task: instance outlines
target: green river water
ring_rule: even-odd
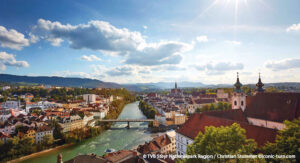
[[[140,144],[142,144],[147,141],[151,140],[155,135],[150,133],[146,129],[148,124],[143,122],[144,123],[130,123],[130,129],[126,129],[127,123],[115,123],[112,128],[104,132],[100,135],[96,137],[88,139],[78,144],[62,149],[42,154],[36,157],[32,158],[22,161],[22,163],[56,163],[58,154],[61,153],[63,157],[63,161],[66,161],[74,157],[79,153],[84,154],[90,153],[94,153],[98,155],[103,155],[105,150],[109,148],[112,148],[116,150],[125,149],[131,149],[135,147]],[[121,114],[119,115],[118,119],[147,119],[138,108],[138,102],[134,102],[126,105],[123,110]]]

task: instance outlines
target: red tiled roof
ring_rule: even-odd
[[[150,93],[146,96],[149,97],[156,97],[158,95],[155,93]]]
[[[253,139],[257,142],[258,146],[262,146],[263,145],[267,142],[274,142],[277,132],[276,130],[257,126],[251,125],[248,124],[244,122],[240,122],[232,120],[216,117],[203,114],[194,114],[181,128],[177,130],[177,132],[194,140],[200,131],[203,133],[205,132],[205,127],[208,126],[213,126],[217,127],[224,126],[229,126],[233,124],[234,123],[239,123],[241,127],[245,129],[247,138]]]
[[[121,150],[116,152],[110,153],[109,153],[105,156],[103,157],[106,159],[113,162],[123,162],[125,158],[126,158],[126,160],[130,158],[128,157],[134,157],[134,159],[137,155],[138,154],[134,151],[128,150]],[[121,161],[122,159],[123,161]]]
[[[47,131],[51,131],[52,129],[50,126],[44,125],[40,127],[38,127],[36,132],[42,132]]]
[[[196,98],[195,103],[200,104],[214,103],[215,101],[215,99],[197,99]]]
[[[245,122],[248,123],[248,121],[246,117],[241,109],[228,109],[230,110],[214,111],[210,111],[202,113],[203,114],[217,117],[221,118],[228,119],[241,122]]]
[[[144,154],[153,152],[157,152],[158,151],[165,146],[169,145],[171,142],[171,141],[167,135],[165,134],[160,136],[159,136],[155,138],[151,141],[148,143],[143,144],[145,145],[139,145],[137,149],[138,151],[139,152]]]
[[[292,120],[296,118],[300,117],[300,93],[259,93],[254,96],[248,96],[246,99],[246,106],[245,113],[247,117],[250,117],[259,119],[263,119],[271,121],[282,122],[285,120]]]

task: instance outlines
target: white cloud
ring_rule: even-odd
[[[269,61],[265,63],[265,67],[270,69],[274,71],[286,70],[289,69],[300,68],[300,59],[298,58],[287,58],[289,59],[285,59],[277,61]]]
[[[148,29],[148,26],[144,25],[143,27],[144,29]]]
[[[29,40],[25,38],[23,34],[13,29],[7,30],[5,27],[1,26],[0,27],[0,41],[1,47],[11,48],[12,49],[21,50],[23,47],[28,46],[29,46]]]
[[[38,19],[38,25],[34,29],[36,33],[39,33],[45,39],[49,41],[54,45],[59,45],[63,40],[67,40],[71,48],[78,49],[85,48],[95,50],[99,50],[105,54],[121,55],[125,57],[125,63],[139,65],[151,65],[174,64],[178,64],[182,59],[181,53],[182,53],[193,48],[193,45],[176,41],[167,41],[156,43],[147,43],[141,33],[134,31],[132,32],[125,28],[117,28],[107,22],[101,21],[91,21],[86,24],[72,25],[68,24],[64,25],[59,22],[52,22],[48,20]]]
[[[222,62],[218,62],[220,63],[211,64],[213,63],[208,63],[204,65],[197,65],[193,66],[198,70],[201,71],[205,71],[207,75],[219,75],[223,74],[228,71],[237,70],[241,70],[245,67],[244,66],[242,63],[238,63]]]
[[[159,66],[154,67],[150,70],[157,71],[164,71],[162,72],[167,71],[183,71],[188,70],[184,67],[175,65],[161,65]]]
[[[193,45],[188,44],[180,42],[172,41],[166,41],[168,42],[164,42],[149,44],[143,49],[142,50],[131,53],[125,62],[128,64],[132,64],[144,66],[160,65],[167,64],[177,64],[181,62],[182,58],[181,54],[192,49]]]
[[[31,33],[29,33],[29,35],[30,39],[29,39],[31,43],[37,43],[35,42],[39,41],[39,37]]]
[[[60,46],[61,44],[64,40],[60,38],[54,38],[51,37],[46,39],[46,40],[52,43],[50,44],[53,46]]]
[[[195,39],[199,42],[208,42],[208,40],[207,36],[203,36],[205,35],[201,36],[199,36]]]
[[[129,66],[119,66],[107,71],[106,73],[111,76],[128,76],[133,75],[133,74],[135,70],[133,67]]]
[[[242,43],[238,41],[232,41],[229,40],[225,41],[225,43],[235,45],[241,45]]]
[[[298,24],[294,24],[290,26],[286,29],[287,32],[294,31],[299,31],[300,29],[300,23]]]
[[[22,67],[29,67],[29,64],[25,61],[18,61],[16,60],[14,55],[13,54],[9,54],[5,52],[0,52],[0,70],[5,70],[6,68],[6,66]]]
[[[83,60],[91,62],[92,61],[101,61],[101,58],[100,58],[95,55],[86,56],[88,55],[84,55],[80,58]]]
[[[64,25],[59,22],[52,22],[48,20],[38,19],[38,24],[35,28],[36,32],[38,32],[46,38],[51,42],[56,39],[68,40],[71,48],[78,49],[86,48],[96,50],[121,51],[125,51],[137,49],[138,47],[143,45],[145,41],[144,40],[139,32],[132,32],[125,28],[121,29],[114,27],[110,23],[102,21],[91,21],[86,24],[72,25],[68,24]]]

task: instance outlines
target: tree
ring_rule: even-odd
[[[18,145],[19,147],[20,148],[16,148],[19,150],[21,155],[27,154],[31,154],[31,153],[35,152],[35,143],[34,145],[35,141],[34,138],[30,137],[25,137],[21,139]]]
[[[205,133],[199,132],[192,145],[188,145],[187,152],[188,155],[195,155],[199,154],[204,155],[211,155],[220,154],[225,155],[246,154],[250,154],[256,150],[257,146],[256,142],[252,139],[247,139],[245,134],[247,130],[241,128],[239,124],[234,123],[230,126],[225,126],[217,127],[211,126],[205,128]],[[204,161],[202,160],[192,159],[188,159],[184,162],[195,163]],[[217,158],[213,160],[216,161]],[[220,161],[226,161],[225,160]]]
[[[215,110],[215,106],[212,102],[209,107],[210,112],[211,111]]]
[[[209,104],[208,106],[207,104],[203,106],[201,110],[203,111],[201,112],[205,111],[209,111]]]
[[[265,91],[268,92],[279,92],[279,90],[274,87],[270,86],[271,87],[267,87]]]
[[[218,102],[217,106],[217,110],[226,110],[224,108],[224,104],[222,102]]]
[[[62,132],[62,128],[55,119],[54,121],[53,119],[53,123],[52,121],[54,129],[53,132],[53,137],[56,139],[63,139],[64,137],[63,133]]]
[[[42,145],[47,148],[48,147],[52,145],[54,141],[53,136],[48,134],[43,136]]]
[[[251,94],[251,90],[250,86],[243,86],[242,89],[245,94]]]
[[[300,118],[299,118],[292,121],[284,121],[284,123],[286,127],[285,129],[279,131],[279,133],[276,137],[275,143],[268,143],[262,148],[265,153],[268,154],[288,155],[295,155],[296,157],[297,158],[291,161],[295,162],[300,162]],[[281,159],[273,160],[273,161],[277,161],[279,162],[283,160]],[[292,160],[290,159],[286,161],[290,161]]]

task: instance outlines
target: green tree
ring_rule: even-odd
[[[211,111],[216,110],[215,108],[216,108],[214,104],[212,102],[209,107],[210,112]]]
[[[245,134],[247,130],[241,128],[239,124],[234,123],[230,126],[225,126],[217,127],[211,126],[205,128],[205,133],[199,132],[198,136],[194,140],[193,144],[189,145],[187,149],[187,154],[192,155],[198,155],[196,154],[206,155],[204,154],[211,155],[220,154],[225,155],[246,154],[250,154],[256,150],[257,146],[256,142],[251,139],[247,139]],[[190,163],[196,163],[201,162],[204,160],[192,159],[188,159],[184,161]],[[225,160],[218,160],[219,161],[227,161]],[[217,157],[215,160],[213,161],[217,161]]]
[[[268,92],[278,92],[280,91],[276,88],[271,86],[269,87],[267,87],[265,91]]]
[[[43,137],[42,144],[45,148],[47,148],[53,145],[54,139],[52,135],[46,134],[48,135],[44,135]]]
[[[284,121],[284,123],[286,127],[285,129],[279,131],[279,133],[276,137],[275,143],[268,143],[262,148],[265,153],[268,154],[288,155],[295,155],[297,159],[291,160],[292,159],[287,160],[288,162],[292,161],[293,162],[300,162],[300,118],[299,118],[292,121]],[[284,161],[282,159],[278,159],[276,160],[272,160],[278,162]]]
[[[226,110],[224,108],[224,104],[222,102],[218,102],[217,106],[217,110]]]
[[[205,111],[209,111],[209,104],[208,106],[207,104],[203,106],[201,110],[203,111],[201,112]]]
[[[59,123],[55,120],[54,119],[52,123],[54,124],[52,126],[54,127],[53,134],[54,139],[63,139],[64,137],[63,133],[62,132],[62,127],[58,124]]]
[[[30,154],[36,151],[35,143],[35,139],[31,137],[25,137],[21,139],[18,145],[20,147],[16,150],[20,150],[19,151],[21,155],[25,155]]]

